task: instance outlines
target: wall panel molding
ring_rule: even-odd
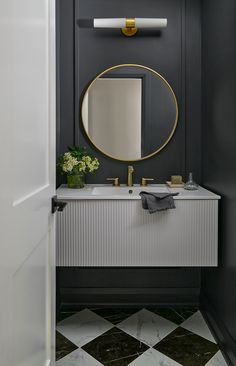
[[[114,64],[125,62],[136,62],[150,66],[160,72],[169,80],[177,94],[181,115],[177,132],[168,147],[159,154],[149,160],[135,164],[135,170],[134,181],[138,183],[141,177],[151,172],[157,183],[165,182],[171,174],[181,174],[186,178],[189,168],[195,173],[196,180],[201,183],[200,179],[199,146],[193,148],[194,142],[200,140],[199,102],[201,95],[199,69],[191,55],[193,50],[196,54],[201,55],[199,40],[200,33],[195,43],[193,34],[200,30],[197,24],[201,24],[201,17],[200,12],[201,0],[129,0],[122,2],[115,0],[66,0],[58,0],[60,36],[58,47],[58,55],[60,68],[57,83],[60,88],[59,111],[60,122],[57,135],[57,154],[64,153],[68,146],[75,143],[85,146],[100,159],[101,167],[95,177],[88,177],[88,183],[104,183],[108,175],[120,176],[122,182],[126,182],[127,164],[104,157],[88,143],[79,122],[81,97],[84,89],[93,76],[102,70]],[[168,29],[169,37],[164,31],[161,36],[156,35],[150,36],[143,34],[132,39],[122,38],[116,30],[110,33],[79,27],[77,23],[77,19],[90,19],[96,16],[101,17],[124,16],[124,12],[132,15],[135,7],[136,16],[146,17],[161,16],[165,17],[168,11],[170,23]],[[155,286],[168,286],[168,278],[173,279],[171,287],[200,287],[200,270],[196,268],[194,273],[189,269],[177,276],[175,268],[164,270],[156,267],[146,279],[155,277],[161,280]],[[100,271],[97,267],[94,274],[85,271],[87,277],[98,276],[100,285],[106,286],[106,278],[112,277],[114,287],[116,275],[109,269],[99,276]],[[133,270],[129,278],[130,287],[140,285],[144,277],[144,268]],[[178,33],[171,19],[176,19],[178,23]],[[191,27],[191,16],[195,15],[195,24]],[[59,281],[67,277],[64,272]],[[64,180],[58,177],[58,185]],[[148,281],[142,285],[148,287]],[[125,278],[118,272],[121,279]],[[189,25],[186,33],[186,24]],[[187,155],[189,156],[186,166]]]
[[[129,63],[136,63],[146,65],[161,73],[171,84],[177,96],[179,105],[180,117],[177,130],[171,141],[162,152],[148,160],[135,163],[135,182],[139,181],[140,177],[148,171],[152,171],[153,177],[158,181],[166,181],[172,173],[182,174],[185,180],[190,169],[194,172],[196,180],[201,184],[201,168],[200,164],[201,146],[201,131],[200,127],[201,109],[201,44],[198,39],[201,39],[200,0],[172,0],[160,1],[145,0],[145,6],[143,0],[129,0],[122,4],[118,4],[116,0],[112,0],[108,3],[104,0],[99,0],[95,3],[91,0],[75,0],[75,102],[74,106],[75,114],[75,143],[85,146],[99,158],[102,168],[97,172],[96,177],[88,176],[88,183],[104,183],[107,173],[119,175],[123,182],[126,178],[126,163],[113,160],[104,156],[94,148],[85,135],[82,126],[80,114],[80,107],[83,94],[86,87],[94,76],[107,68],[116,64]],[[147,33],[140,31],[138,35],[130,40],[122,36],[118,30],[96,30],[79,26],[82,20],[97,17],[124,16],[124,12],[128,14],[135,8],[136,16],[144,16],[151,17],[155,14],[168,17],[168,28],[158,33]],[[196,145],[193,150],[194,141]]]

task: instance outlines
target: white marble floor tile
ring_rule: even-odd
[[[221,352],[222,351],[218,351],[208,362],[205,366],[227,366],[227,364]]]
[[[129,318],[120,323],[117,327],[149,346],[153,346],[163,339],[166,336],[179,326],[170,321],[163,318],[143,308],[142,310],[129,317]]]
[[[145,352],[139,357],[129,364],[129,366],[181,366],[180,364],[154,349],[150,349]]]
[[[207,339],[212,342],[216,343],[216,342],[207,325],[200,311],[198,311],[180,325],[182,327],[202,337]]]
[[[101,366],[102,364],[91,356],[86,352],[82,349],[77,349],[65,357],[61,359],[56,362],[56,366]]]
[[[85,309],[72,316],[60,322],[56,327],[59,332],[79,347],[81,347],[95,338],[113,327],[113,324],[89,310]]]

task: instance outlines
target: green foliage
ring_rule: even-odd
[[[72,156],[78,159],[79,160],[81,160],[83,156],[88,155],[87,151],[85,147],[71,146],[73,147],[68,147],[68,149]]]

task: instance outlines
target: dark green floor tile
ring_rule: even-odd
[[[77,349],[78,347],[65,337],[60,333],[58,332],[56,332],[56,361],[64,357]]]
[[[154,313],[163,317],[179,325],[182,323],[191,316],[199,309],[195,308],[192,308],[188,307],[190,308],[146,308],[150,311],[154,312]]]
[[[219,349],[219,348],[215,343],[211,342],[206,339],[199,336],[183,328],[179,327],[157,344],[154,348],[160,352],[175,360],[177,362],[184,366],[205,366],[208,361],[212,358]]]
[[[91,309],[92,311],[109,321],[113,324],[115,325],[119,323],[135,313],[141,310],[141,308],[125,308],[121,309],[115,308],[98,308],[96,309]]]
[[[109,366],[126,366],[148,349],[149,347],[144,344],[136,339],[115,327],[100,336],[95,339],[84,346],[82,348],[92,356],[104,365]]]

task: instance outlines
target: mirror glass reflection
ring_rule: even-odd
[[[165,146],[171,138],[176,128],[178,116],[178,110],[176,98],[172,89],[166,80],[160,75],[154,71],[144,66],[136,65],[118,65],[102,73],[95,79],[92,82],[85,93],[82,105],[82,117],[84,128],[90,140],[100,151],[109,156],[116,159],[126,161],[132,161],[144,159],[155,154]]]

